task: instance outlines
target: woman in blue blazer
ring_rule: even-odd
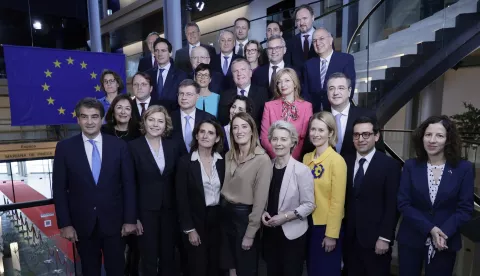
[[[461,234],[458,229],[471,219],[474,203],[473,198],[474,180],[472,163],[461,159],[460,138],[454,123],[446,116],[432,116],[422,123],[415,131],[413,137],[417,158],[406,161],[403,169],[398,196],[398,207],[403,217],[397,236],[399,252],[399,276],[420,276],[425,262],[425,276],[431,276],[452,275],[456,257],[456,252],[462,248]]]

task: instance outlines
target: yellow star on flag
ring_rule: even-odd
[[[68,64],[72,64],[73,66],[74,62],[73,64],[74,60],[74,58],[73,60],[70,56],[68,59],[66,59],[68,63]]]
[[[87,64],[83,61],[82,62],[80,65],[81,65],[81,69],[86,69],[87,68]]]
[[[99,92],[100,90],[100,86],[98,84],[94,87],[96,92]]]
[[[47,71],[44,72],[46,76],[46,77],[50,77],[51,78],[52,77],[52,73],[54,72],[49,71],[49,69],[47,69]]]
[[[61,62],[58,61],[58,59],[54,62],[53,62],[55,66],[55,68],[61,68],[61,65],[60,67],[61,63]]]
[[[72,117],[73,118],[77,117],[76,116],[76,112],[74,110],[72,113],[71,111]]]
[[[65,109],[62,108],[64,107],[59,107],[61,108],[57,109],[59,113],[59,116],[60,114],[65,115]]]
[[[47,84],[45,83],[42,85],[43,91],[49,91],[49,87],[51,87]]]
[[[97,75],[95,72],[93,72],[89,75],[91,75],[91,79],[96,79]]]
[[[54,101],[56,101],[51,97],[50,97],[46,100],[48,101],[48,105],[54,105]]]

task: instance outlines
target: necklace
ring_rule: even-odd
[[[114,129],[115,136],[118,138],[121,138],[126,136],[130,133],[129,132],[127,129],[126,133],[118,135],[117,133],[117,129]]]

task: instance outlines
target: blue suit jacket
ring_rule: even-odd
[[[252,76],[252,83],[266,88],[268,92],[268,99],[273,99],[274,95],[274,91],[270,91],[269,74],[269,69],[270,65],[268,62],[267,64],[257,67]],[[301,80],[301,78],[300,71],[296,70],[294,67],[289,64],[285,62],[285,64],[284,68],[291,68],[295,70],[299,79]]]
[[[158,68],[156,67],[145,71],[150,75],[153,88],[151,95],[153,101],[159,101],[167,102],[171,106],[178,106],[178,96],[177,98],[178,88],[180,83],[187,78],[187,73],[176,68],[172,62],[165,81],[164,82],[164,86],[161,98],[157,95],[157,76]]]
[[[320,59],[318,56],[307,61],[303,67],[302,76],[303,77],[302,94],[303,98],[311,102],[313,106],[313,113],[318,112],[323,110],[328,111],[332,111],[328,100],[326,83],[329,77],[334,73],[341,72],[351,79],[352,91],[350,97],[351,100],[354,94],[356,77],[354,59],[352,55],[334,51],[331,58],[326,74],[323,86],[321,85],[320,70]]]
[[[79,236],[90,236],[97,222],[101,232],[106,235],[119,234],[124,223],[136,224],[136,195],[133,165],[126,142],[113,136],[102,134],[102,161],[99,179],[96,185],[86,155],[82,134],[73,137],[59,142],[56,147],[53,169],[53,197],[55,204],[58,228],[73,226]]]
[[[286,54],[284,58],[285,62],[292,65],[295,69],[299,71],[303,68],[304,64],[307,60],[317,56],[313,45],[311,43],[310,46],[308,55],[308,59],[304,59],[303,46],[301,39],[301,34],[299,33],[287,41],[287,49]]]
[[[461,236],[459,229],[462,225],[469,221],[473,212],[474,204],[473,196],[474,190],[474,180],[473,167],[471,163],[463,160],[455,167],[447,162],[444,169],[439,188],[434,204],[432,206],[429,194],[427,167],[426,162],[421,162],[414,159],[406,160],[403,170],[398,195],[398,208],[403,217],[398,233],[397,238],[398,243],[416,248],[423,248],[431,230],[435,226],[439,227],[448,237],[447,244],[449,251],[457,251],[462,247]]]
[[[214,91],[219,94],[220,94],[224,91],[233,88],[237,87],[236,86],[233,80],[233,75],[231,69],[231,65],[234,60],[242,57],[234,53],[231,61],[226,75],[223,75],[222,67],[223,61],[221,57],[223,55],[220,53],[212,57],[211,56],[211,60],[210,65],[213,71],[221,73],[223,77],[222,84],[222,91]]]

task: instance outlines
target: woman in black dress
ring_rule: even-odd
[[[131,116],[133,115],[134,103],[132,99],[126,94],[121,94],[116,97],[112,102],[108,110],[105,118],[106,124],[102,126],[102,133],[112,135],[122,139],[127,142],[135,139],[141,136],[139,129],[139,125],[137,121],[136,116]]]

